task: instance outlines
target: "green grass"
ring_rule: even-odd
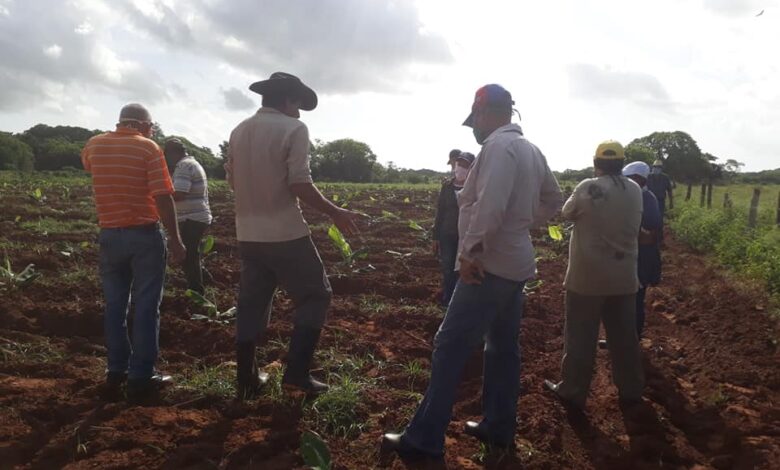
[[[387,304],[383,301],[384,297],[377,295],[373,294],[369,294],[360,296],[359,307],[361,311],[372,315],[375,314],[381,313],[387,309]]]
[[[180,387],[191,390],[197,393],[207,396],[214,396],[227,398],[235,396],[235,368],[225,364],[215,365],[197,364],[184,372],[178,382]]]
[[[423,362],[417,359],[415,359],[401,365],[402,369],[407,376],[410,390],[414,391],[416,383],[428,377],[428,371]]]
[[[690,202],[678,204],[672,212],[670,225],[677,238],[702,251],[713,255],[720,263],[736,272],[764,283],[770,294],[780,295],[780,229],[764,221],[755,228],[747,227],[747,210],[737,205],[731,209],[716,208],[708,209],[698,207],[698,201],[695,205]]]
[[[62,360],[65,356],[61,349],[52,344],[49,339],[44,338],[36,342],[29,342],[15,341],[4,337],[0,337],[0,362],[5,363],[27,363],[31,362],[38,363],[43,363],[56,362]]]
[[[322,432],[346,438],[354,437],[361,433],[366,424],[359,416],[359,411],[362,393],[367,384],[357,376],[349,374],[342,375],[336,374],[331,374],[330,389],[316,398],[305,412],[305,416],[314,428]]]
[[[78,220],[61,220],[45,217],[32,221],[21,221],[19,226],[23,229],[41,234],[72,234],[79,233],[84,234],[84,240],[89,240],[92,235],[96,233],[98,229],[96,224],[90,221]]]

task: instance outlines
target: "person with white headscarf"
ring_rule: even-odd
[[[642,188],[643,210],[639,237],[638,256],[638,276],[640,285],[636,298],[637,329],[638,337],[642,337],[645,319],[645,311],[644,307],[646,290],[648,286],[655,286],[660,282],[661,272],[661,262],[660,249],[661,235],[663,228],[662,216],[659,203],[653,192],[648,189],[647,184],[650,168],[646,163],[638,161],[626,165],[622,172],[624,176],[634,181]]]

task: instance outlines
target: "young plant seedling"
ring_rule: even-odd
[[[301,445],[300,452],[305,465],[314,470],[330,470],[332,467],[332,458],[327,444],[319,435],[312,431],[306,431],[301,437]]]
[[[348,266],[352,266],[356,259],[363,259],[368,255],[364,249],[353,251],[350,245],[346,240],[342,233],[335,225],[331,225],[328,230],[328,235],[334,245],[339,251],[342,257],[342,262]]]
[[[13,271],[11,263],[7,255],[5,257],[4,266],[0,266],[0,280],[7,280],[9,284],[20,288],[28,285],[43,275],[36,271],[34,264],[28,264],[21,272],[17,273]],[[0,285],[4,285],[4,282],[0,282]]]

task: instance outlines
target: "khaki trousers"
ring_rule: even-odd
[[[585,406],[593,373],[600,323],[604,324],[612,367],[613,382],[617,386],[620,398],[626,400],[640,400],[644,386],[644,375],[642,369],[636,325],[635,305],[636,299],[635,294],[615,296],[591,296],[578,294],[567,290],[565,304],[565,341],[562,365],[562,380],[558,385],[558,394],[563,398],[581,407]]]

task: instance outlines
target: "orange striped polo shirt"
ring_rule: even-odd
[[[100,228],[116,228],[143,225],[159,221],[160,217],[154,200],[154,196],[173,194],[173,187],[162,151],[155,142],[145,137],[137,130],[118,126],[116,130],[95,136],[89,140],[82,151],[81,157],[84,168],[91,173],[99,224]]]

